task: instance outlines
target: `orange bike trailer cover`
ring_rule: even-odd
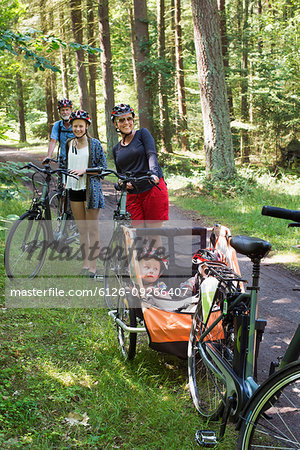
[[[192,325],[193,314],[189,313],[180,313],[161,310],[156,308],[151,307],[143,309],[144,320],[149,337],[149,346],[154,350],[174,355],[182,359],[186,359],[189,338]],[[224,339],[224,331],[221,321],[217,325],[204,340],[212,341],[215,340]],[[207,326],[210,326],[217,317],[221,314],[220,310],[212,312],[209,318]]]
[[[156,308],[151,307],[143,309],[144,320],[149,335],[150,341],[149,345],[152,349],[174,355],[185,360],[187,357],[187,350],[190,332],[192,324],[192,314],[188,313],[180,313],[161,310]]]

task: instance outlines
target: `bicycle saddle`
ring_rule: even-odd
[[[238,235],[231,238],[230,244],[237,252],[247,256],[252,259],[255,258],[261,259],[267,255],[271,249],[271,244],[267,241],[257,238],[240,235]]]

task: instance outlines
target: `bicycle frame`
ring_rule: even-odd
[[[254,372],[256,356],[256,329],[259,281],[259,261],[255,259],[253,263],[252,282],[252,286],[248,288],[252,293],[241,293],[231,302],[214,322],[201,335],[198,342],[199,352],[204,362],[209,368],[227,387],[227,399],[223,399],[225,403],[231,398],[235,400],[231,405],[231,409],[230,414],[234,422],[238,420],[239,414],[247,401],[259,387],[254,378]],[[249,307],[250,313],[246,328],[240,325],[241,331],[246,341],[246,351],[241,355],[240,370],[235,370],[236,368],[229,365],[219,352],[213,343],[206,343],[205,339],[217,324],[233,311],[236,307],[243,303],[249,303]],[[217,288],[211,307],[212,310],[218,292]],[[211,357],[212,362],[208,359],[207,354]]]

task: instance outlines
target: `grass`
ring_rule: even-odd
[[[135,360],[129,364],[123,360],[117,347],[115,329],[104,310],[71,309],[67,310],[48,309],[28,310],[21,309],[15,310],[3,308],[1,312],[0,330],[2,343],[0,353],[1,360],[0,437],[1,448],[149,448],[191,449],[196,447],[193,441],[194,432],[203,424],[194,410],[186,388],[186,363],[169,357],[160,356],[146,347],[140,348]],[[234,437],[231,432],[219,448],[225,449],[233,448]]]

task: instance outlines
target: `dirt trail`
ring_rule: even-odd
[[[268,376],[269,364],[279,356],[283,354],[299,322],[300,301],[300,274],[294,274],[283,267],[271,263],[268,259],[267,262],[263,262],[261,269],[261,284],[259,308],[259,317],[263,318],[267,320],[267,325],[260,351],[259,360],[259,380],[261,381]],[[0,161],[33,161],[39,166],[45,154],[31,153],[27,151],[18,150],[11,147],[0,146]],[[187,212],[182,210],[175,206],[171,205],[170,210],[171,219],[186,220],[191,220],[195,226],[203,226],[202,218],[194,212]],[[103,182],[103,187],[106,203],[106,207],[101,213],[101,217],[105,219],[111,218],[115,203],[112,183]],[[242,274],[249,282],[251,279],[251,264],[246,257],[239,257],[239,261]]]

